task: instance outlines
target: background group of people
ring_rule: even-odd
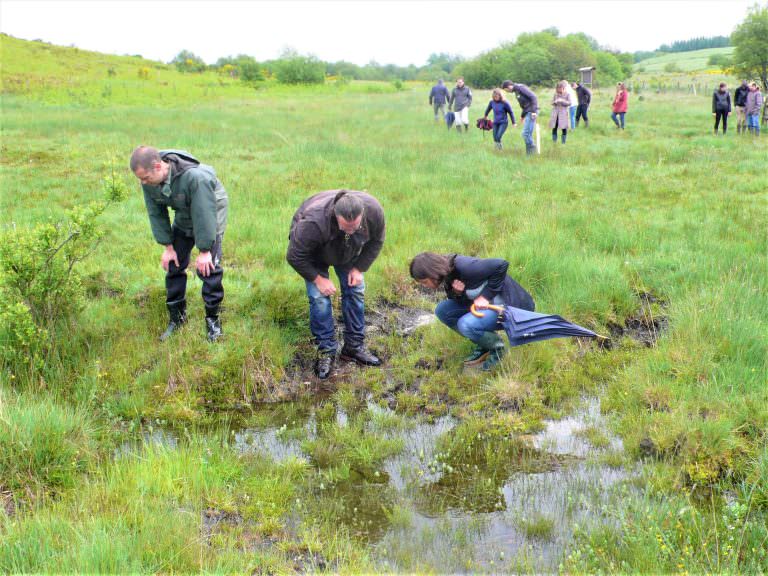
[[[732,112],[732,105],[736,107],[737,119],[737,133],[750,133],[757,137],[760,133],[760,114],[763,104],[763,96],[756,82],[749,83],[745,79],[735,91],[733,101],[725,83],[720,83],[718,89],[714,91],[712,99],[712,113],[715,118],[714,133],[718,134],[719,125],[722,120],[722,133],[726,134],[728,117]]]
[[[485,110],[484,119],[492,112],[494,116],[492,128],[495,148],[501,150],[503,136],[511,121],[512,127],[517,126],[512,108],[505,98],[505,92],[514,94],[520,106],[523,123],[522,137],[525,142],[527,155],[536,151],[533,135],[539,110],[538,99],[534,92],[526,85],[505,80],[499,88],[493,90],[492,97]],[[591,104],[592,94],[588,88],[580,83],[563,80],[557,84],[551,103],[552,109],[549,125],[553,142],[557,142],[559,129],[561,144],[566,144],[568,130],[576,128],[583,119],[585,128],[589,126],[588,110]],[[429,96],[429,105],[433,107],[435,122],[445,121],[459,131],[469,131],[469,109],[472,103],[472,91],[459,76],[454,87],[450,92],[441,79],[432,87]],[[619,82],[612,107],[612,118],[617,128],[624,129],[627,109],[628,94],[625,83]]]

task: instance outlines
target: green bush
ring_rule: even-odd
[[[325,64],[313,56],[303,56],[292,52],[274,63],[274,72],[277,79],[280,83],[287,84],[323,84],[325,77]]]

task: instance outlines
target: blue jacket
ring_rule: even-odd
[[[490,111],[493,110],[494,116],[494,124],[507,124],[507,114],[511,118],[512,124],[515,124],[515,119],[513,111],[509,103],[504,100],[498,102],[491,100],[488,105],[483,116],[487,117]]]
[[[438,106],[443,105],[448,101],[449,97],[449,93],[447,87],[443,84],[438,84],[432,87],[429,97],[429,104],[432,105],[433,103]]]
[[[468,304],[473,301],[465,293],[480,289],[480,294],[492,302],[496,296],[501,296],[505,305],[526,310],[533,311],[535,307],[534,301],[530,294],[515,281],[507,275],[508,261],[501,259],[482,259],[459,255],[451,257],[452,269],[444,280],[444,286],[448,298]],[[459,294],[453,290],[452,285],[454,279],[460,279],[465,286],[465,291]]]

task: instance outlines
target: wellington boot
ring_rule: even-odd
[[[166,340],[175,332],[180,329],[182,325],[186,322],[186,299],[171,303],[167,303],[167,307],[169,312],[169,322],[167,327],[164,332],[160,335],[160,341],[162,342]]]

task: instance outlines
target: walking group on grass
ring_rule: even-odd
[[[727,121],[732,112],[732,105],[736,107],[737,119],[737,134],[744,134],[748,132],[758,138],[760,134],[760,114],[763,104],[763,96],[756,82],[747,83],[744,79],[740,86],[735,90],[733,101],[725,83],[720,83],[718,89],[714,91],[712,99],[712,113],[715,118],[714,133],[718,134],[719,126],[722,120],[722,134],[725,135],[727,131]]]

